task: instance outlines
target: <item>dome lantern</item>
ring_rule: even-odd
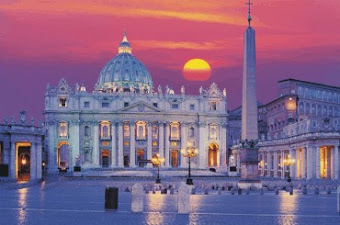
[[[131,54],[132,53],[132,49],[129,42],[127,38],[127,36],[126,32],[124,32],[122,41],[121,42],[118,49],[118,54],[125,53]]]

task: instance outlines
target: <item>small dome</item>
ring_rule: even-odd
[[[102,69],[96,85],[96,89],[100,91],[107,92],[132,92],[149,93],[153,87],[153,83],[150,74],[147,69],[142,62],[132,55],[132,50],[130,44],[127,39],[126,34],[124,34],[123,39],[120,44],[118,50],[118,55],[114,58],[109,61]]]

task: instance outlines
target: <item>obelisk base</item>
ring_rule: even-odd
[[[254,147],[255,148],[244,148],[240,149],[241,172],[241,178],[239,182],[238,183],[238,187],[242,189],[261,189],[262,187],[262,183],[259,178],[258,173],[258,148]]]

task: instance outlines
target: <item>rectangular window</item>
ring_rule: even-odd
[[[157,108],[158,107],[158,103],[153,103],[153,106]]]
[[[59,137],[66,138],[68,137],[68,123],[66,122],[59,122],[59,130],[58,134],[59,132]]]
[[[195,105],[194,104],[190,104],[190,109],[191,111],[195,110]]]
[[[102,102],[102,108],[108,108],[109,107],[109,103],[105,102]]]
[[[89,108],[90,106],[90,102],[86,101],[88,102],[84,102],[84,108]]]
[[[129,103],[128,102],[124,102],[124,107],[128,107],[129,105]]]
[[[216,111],[217,109],[217,102],[216,101],[212,101],[211,103],[210,101],[210,110],[212,111]]]
[[[59,97],[59,107],[66,107],[67,105],[67,99],[65,97],[61,97],[60,99]]]
[[[177,104],[172,104],[172,109],[179,109],[179,105]]]

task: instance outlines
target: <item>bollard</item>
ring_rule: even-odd
[[[277,188],[275,188],[275,195],[278,195],[279,193],[279,189]]]
[[[338,186],[337,191],[337,210],[339,214],[340,212],[340,186]]]
[[[190,212],[190,188],[183,182],[180,186],[178,190],[178,199],[177,197],[178,205],[178,213],[183,214],[189,214]]]
[[[131,208],[132,212],[143,212],[144,199],[143,188],[140,183],[137,183],[133,185],[132,190],[132,203]]]
[[[304,186],[302,190],[303,194],[303,195],[307,195],[308,191],[306,186]]]
[[[168,188],[166,194],[169,195],[171,194],[171,188]]]
[[[291,187],[289,191],[289,194],[292,195],[293,195],[293,187]]]
[[[209,193],[209,189],[205,189],[204,192],[205,195],[208,195]]]
[[[242,195],[242,189],[240,187],[238,190],[238,195]]]
[[[327,194],[331,194],[331,188],[329,186],[327,189]]]
[[[222,187],[222,191],[225,191],[225,187],[223,185]]]
[[[315,187],[315,194],[318,195],[320,190],[319,189],[318,187]]]
[[[117,210],[118,208],[118,188],[114,187],[107,187],[105,190],[105,209],[108,210]]]

